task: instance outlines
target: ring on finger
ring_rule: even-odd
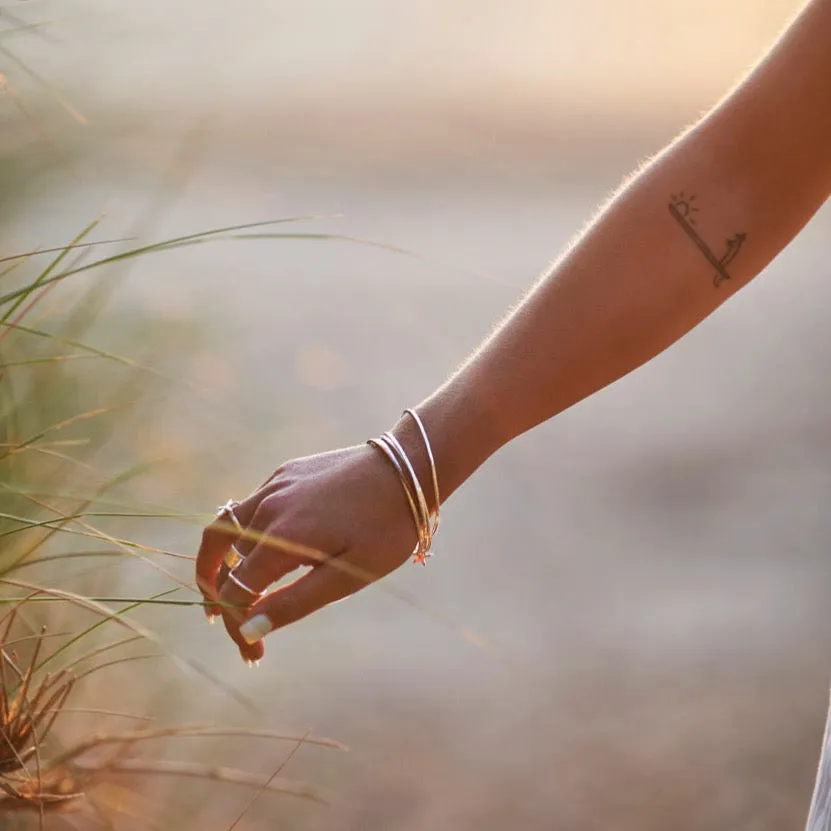
[[[218,508],[216,516],[220,519],[228,519],[240,534],[244,533],[244,529],[235,514],[234,509],[240,505],[237,501],[229,499],[226,503]]]
[[[246,557],[238,549],[234,543],[224,556],[223,561],[230,571],[232,571],[238,566],[245,561]]]
[[[225,504],[217,509],[217,517],[220,519],[228,519],[235,527],[239,534],[243,534],[244,530],[236,515],[234,509],[240,504],[234,500],[228,500]],[[245,557],[238,549],[234,543],[223,558],[224,563],[231,571],[244,561]]]
[[[246,584],[231,570],[228,575],[228,579],[232,581],[235,585],[253,597],[258,599],[264,594],[251,588]]]

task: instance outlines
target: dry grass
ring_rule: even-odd
[[[270,777],[200,760],[171,758],[164,741],[203,738],[265,740],[287,746],[289,758],[303,744],[340,749],[338,742],[309,735],[291,735],[271,729],[248,730],[189,724],[156,726],[152,712],[112,708],[116,688],[98,681],[100,671],[119,665],[136,679],[132,689],[146,687],[140,661],[160,659],[198,673],[248,707],[250,702],[187,656],[173,654],[161,637],[134,615],[148,607],[188,612],[203,603],[191,580],[192,556],[151,546],[132,538],[129,530],[137,521],[181,521],[198,524],[205,520],[134,500],[129,489],[149,469],[143,448],[130,446],[135,422],[146,418],[148,401],[156,405],[166,386],[177,383],[149,365],[88,341],[102,307],[96,300],[96,282],[71,296],[59,284],[75,275],[124,264],[136,257],[250,231],[249,225],[185,236],[92,259],[88,238],[98,223],[92,223],[69,243],[51,251],[45,265],[34,266],[47,252],[28,252],[7,257],[0,302],[0,601],[5,607],[0,629],[0,814],[43,829],[54,815],[86,816],[83,826],[113,827],[125,801],[105,798],[115,779],[138,796],[150,778],[193,779],[250,790],[256,797],[265,792],[323,802],[326,794],[312,785],[279,775]],[[164,587],[150,595],[124,595],[126,570],[119,565],[145,568]],[[127,731],[108,728],[113,716],[152,723]],[[89,732],[78,720],[83,713],[100,715],[99,728]],[[166,814],[163,803],[139,821],[151,826]],[[126,632],[117,641],[102,637],[114,626]],[[224,800],[221,790],[206,789],[206,798]],[[108,689],[106,710],[99,706],[101,689]],[[148,756],[144,746],[163,749]]]

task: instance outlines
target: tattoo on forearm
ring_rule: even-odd
[[[700,210],[694,205],[696,195],[687,196],[683,191],[677,194],[672,194],[668,207],[670,213],[682,229],[706,258],[716,271],[713,282],[717,288],[724,281],[730,279],[726,266],[737,256],[747,236],[747,233],[737,233],[726,240],[726,250],[722,256],[718,257],[698,233],[695,228],[696,221],[693,215]]]

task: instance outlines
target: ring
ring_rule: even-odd
[[[239,503],[234,500],[228,500],[226,503],[218,508],[216,516],[221,519],[229,518],[232,523],[240,534],[244,533],[244,529],[234,513],[234,508],[238,507]]]
[[[223,559],[224,564],[228,567],[229,571],[232,571],[247,558],[237,549],[234,543],[226,553]]]
[[[228,578],[241,589],[255,598],[260,598],[263,593],[253,590],[237,577],[233,571],[229,571]]]

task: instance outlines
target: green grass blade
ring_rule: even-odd
[[[31,283],[19,290],[19,294],[0,319],[0,323],[6,323],[14,313],[26,300],[32,293],[50,283],[49,277],[74,248],[80,242],[98,225],[100,220],[96,219],[80,232],[77,237],[57,255],[34,279]]]
[[[74,275],[86,272],[105,265],[148,254],[170,250],[185,244],[203,244],[237,231],[319,218],[312,216],[306,216],[233,225],[178,237],[137,247],[124,252],[112,255],[60,273],[51,275],[40,283],[41,286],[60,281]],[[0,295],[0,306],[11,302],[28,291],[28,288],[22,288]]]
[[[7,255],[0,257],[0,263],[11,262],[27,261],[33,257],[43,254],[61,252],[68,249],[81,248],[87,248],[133,241],[133,238],[127,237],[122,237],[104,240],[74,243],[70,243],[63,245],[36,249],[29,251],[11,255]],[[0,272],[1,277],[6,272]]]

